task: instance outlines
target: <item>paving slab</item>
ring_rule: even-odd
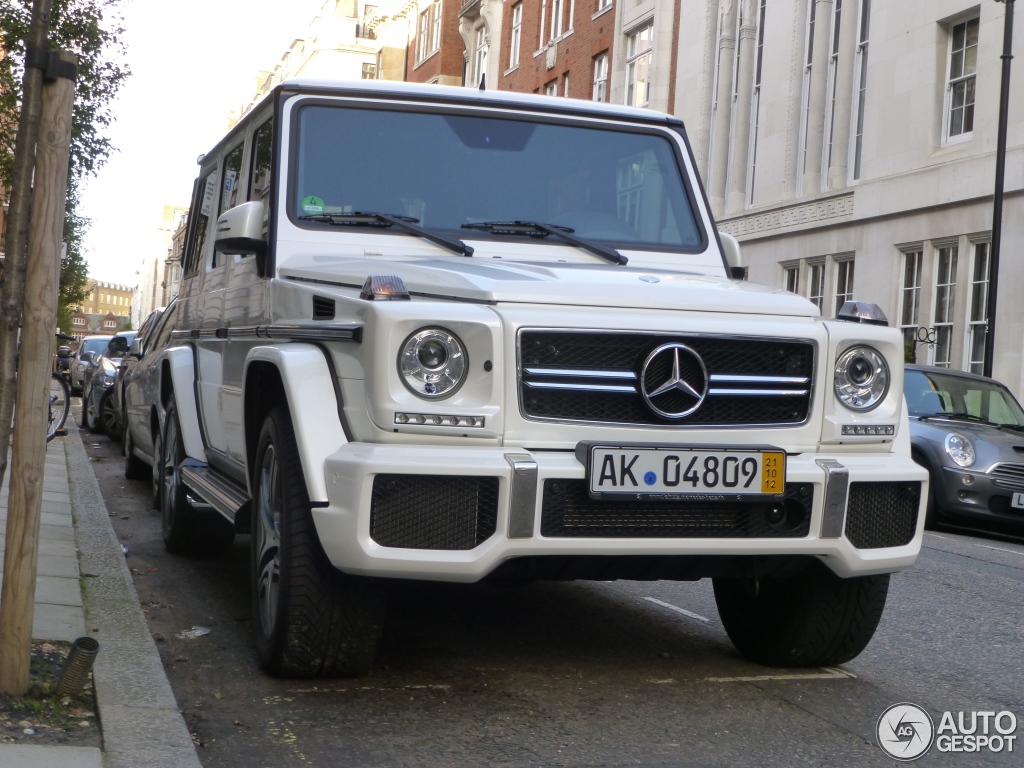
[[[73,578],[77,579],[79,575],[79,570],[76,556],[73,551],[69,554],[51,554],[39,553],[37,565],[37,576],[52,576]],[[0,575],[2,572],[4,558],[2,541],[0,544]]]
[[[38,552],[41,557],[45,555],[56,555],[77,558],[77,549],[73,540],[48,540],[40,539]],[[5,549],[5,537],[2,526],[0,526],[0,553]]]
[[[45,604],[36,603],[34,611],[32,637],[37,640],[62,641],[70,642],[87,634],[81,606],[72,606]]]
[[[0,744],[0,768],[103,768],[103,759],[100,748],[9,744]]]

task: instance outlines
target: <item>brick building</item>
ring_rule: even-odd
[[[498,89],[608,101],[608,84],[615,27],[614,5],[610,0],[521,0],[515,3],[506,3],[500,40],[500,78],[494,83]]]

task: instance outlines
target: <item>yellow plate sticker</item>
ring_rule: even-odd
[[[785,452],[763,452],[762,457],[762,493],[769,494],[779,494],[783,492],[785,481]]]

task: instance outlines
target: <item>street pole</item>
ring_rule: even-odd
[[[990,248],[989,277],[987,303],[987,326],[983,370],[984,376],[991,377],[993,373],[995,330],[1001,236],[1009,104],[1013,30],[1013,15],[1015,0],[995,0],[1005,4],[1001,82],[998,127],[992,233],[992,240]]]
[[[0,598],[0,694],[23,696],[28,689],[47,427],[60,269],[60,256],[68,179],[72,113],[78,57],[66,52],[50,52],[47,72],[54,78],[43,86],[28,248],[21,352],[17,384],[17,396],[2,591]]]

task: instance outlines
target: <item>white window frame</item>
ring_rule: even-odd
[[[977,51],[980,40],[980,17],[976,14],[948,22],[945,87],[944,95],[942,136],[944,145],[951,145],[969,141],[973,138],[974,124],[976,120],[977,76]],[[963,72],[956,78],[952,77],[953,45],[956,27],[964,25],[965,46],[961,55],[965,64],[967,48],[966,41],[967,26],[974,21],[978,26],[979,41],[975,43],[975,67],[973,72],[967,74]],[[966,88],[969,81],[974,83],[974,100],[967,106],[965,97],[964,114],[970,106],[972,118],[971,131],[962,130],[954,136],[951,131],[954,91],[957,85],[964,83]]]
[[[544,89],[544,95],[549,96],[558,96],[557,82],[557,78],[545,84]]]
[[[833,0],[833,8],[831,13],[829,42],[830,46],[827,76],[825,116],[823,128],[823,147],[821,163],[821,191],[827,191],[829,170],[831,163],[832,148],[834,137],[835,102],[837,97],[837,83],[842,15],[842,0]]]
[[[421,11],[418,18],[416,52],[416,67],[440,50],[441,16],[441,0],[435,0],[422,11]]]
[[[834,309],[833,316],[837,317],[843,305],[847,301],[852,300],[855,281],[855,258],[852,254],[833,257],[834,267],[833,305]]]
[[[922,279],[924,246],[918,245],[901,251],[902,261],[899,315],[899,326],[905,342],[914,342],[915,360],[920,325],[921,305],[923,285]]]
[[[825,289],[825,282],[827,263],[826,258],[818,258],[813,260],[809,260],[807,264],[807,273],[806,298],[818,307],[819,311],[824,315]]]
[[[853,103],[851,111],[851,137],[848,161],[851,185],[860,179],[862,171],[864,122],[866,101],[868,52],[870,36],[870,20],[871,0],[859,0],[858,40],[855,61]]]
[[[568,72],[563,75],[563,97],[568,98],[569,94],[569,74]]]
[[[486,72],[487,61],[489,52],[489,42],[486,25],[482,24],[474,30],[474,42],[475,46],[474,55],[474,78],[473,87],[479,87],[481,78]]]
[[[801,266],[799,262],[795,263],[781,263],[782,271],[782,288],[790,292],[799,295],[800,293],[800,276]]]
[[[609,53],[606,51],[594,57],[593,62],[593,76],[592,101],[606,103],[608,98]]]
[[[932,306],[932,325],[931,329],[934,333],[935,341],[929,352],[930,364],[938,367],[951,368],[953,360],[953,350],[956,334],[956,319],[957,270],[959,262],[959,242],[953,241],[934,245],[935,252],[934,263],[934,288]],[[939,357],[940,337],[944,333],[948,334],[947,341],[948,347],[946,357]],[[951,251],[952,257],[945,275],[942,269],[943,251]],[[941,307],[940,296],[944,293],[948,298],[945,308]]]
[[[564,19],[564,0],[551,0],[551,18],[549,40],[557,40],[562,34],[562,26]]]
[[[612,6],[614,0],[598,0],[597,5],[597,13],[595,13],[595,16],[606,10]]]
[[[966,336],[964,348],[964,370],[979,374],[983,374],[984,364],[985,338],[988,326],[987,311],[989,282],[991,273],[991,246],[989,240],[977,240],[969,242],[971,258],[969,275],[970,281],[970,290],[967,297],[968,311],[966,318]],[[978,273],[979,263],[984,260],[984,274],[979,277]],[[975,355],[975,340],[980,343],[980,358]]]
[[[520,49],[522,36],[522,25],[523,3],[520,2],[513,6],[512,13],[511,45],[509,69],[512,70],[519,66]]]
[[[810,85],[813,56],[814,28],[817,22],[815,10],[817,3],[813,0],[809,0],[808,4],[807,19],[805,26],[805,54],[802,78],[802,85],[800,118],[798,166],[796,190],[798,197],[803,195],[803,178],[806,171],[807,149],[809,126],[809,107]]]
[[[653,19],[649,18],[626,33],[626,95],[625,102],[627,106],[647,107],[650,103],[653,57]],[[638,73],[641,68],[645,69],[643,101],[637,99],[637,92],[640,82]],[[639,48],[644,31],[648,33],[647,37],[649,41],[646,48]]]
[[[751,126],[750,135],[751,139],[748,152],[747,175],[747,196],[746,203],[748,207],[754,205],[754,187],[756,176],[757,148],[760,122],[760,104],[763,57],[764,28],[767,0],[758,0],[757,21],[757,29],[755,37],[755,64],[751,111]]]

